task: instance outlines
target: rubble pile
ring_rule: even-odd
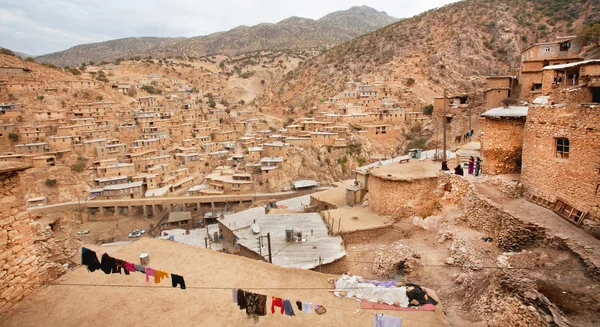
[[[396,242],[388,246],[381,246],[375,254],[371,268],[371,272],[377,276],[388,278],[393,277],[401,270],[404,275],[408,275],[416,269],[420,263],[418,259],[420,256],[407,246],[399,242]]]

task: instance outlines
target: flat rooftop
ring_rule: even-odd
[[[322,304],[328,311],[323,315],[296,312],[296,317],[268,314],[260,319],[261,326],[373,326],[374,314],[379,313],[403,318],[403,327],[434,327],[447,326],[441,303],[436,306],[436,312],[362,310],[358,301],[336,298],[329,290],[334,288],[326,279],[337,276],[299,269],[288,269],[239,256],[235,256],[173,242],[143,237],[132,244],[112,247],[91,247],[99,256],[108,251],[111,256],[138,264],[140,253],[150,253],[150,267],[183,276],[188,289],[172,288],[170,279],[163,280],[161,284],[147,283],[144,274],[134,272],[130,275],[118,274],[105,275],[102,271],[88,272],[85,267],[79,266],[52,284],[43,286],[25,299],[9,314],[2,318],[2,326],[79,326],[84,320],[88,326],[120,326],[125,321],[134,321],[134,325],[150,322],[156,326],[246,326],[251,325],[244,310],[240,310],[231,300],[231,288],[245,289],[268,297],[267,306],[270,306],[271,296]],[[196,304],[206,304],[199,311]],[[439,299],[434,292],[429,292],[434,298]],[[102,307],[119,309],[106,311]],[[131,300],[133,294],[135,301]]]
[[[441,169],[441,163],[439,163],[427,160],[416,160],[412,159],[405,163],[395,163],[371,169],[370,174],[373,176],[386,180],[397,181],[405,181],[407,182],[422,179],[435,178]]]

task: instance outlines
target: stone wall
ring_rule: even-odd
[[[559,249],[568,249],[580,258],[590,277],[600,281],[600,269],[592,259],[593,255],[577,245],[574,240],[566,240],[556,235],[550,235],[545,228],[533,223],[526,222],[516,214],[504,210],[502,206],[485,197],[481,197],[470,182],[459,176],[444,173],[440,177],[440,184],[437,191],[444,194],[444,199],[455,203],[461,207],[464,213],[458,219],[464,222],[471,228],[485,233],[495,241],[504,251],[519,251],[529,247],[546,245]]]
[[[397,181],[387,180],[371,175],[368,182],[369,207],[379,215],[393,215],[404,209],[410,208],[413,202],[422,200],[431,199],[437,186],[437,178],[426,178],[410,181]]]
[[[501,106],[502,105],[502,101],[509,97],[509,89],[507,86],[506,89],[490,89],[486,90],[485,95],[485,108],[488,109],[496,108]]]
[[[482,133],[480,137],[481,142],[482,166],[482,172],[489,175],[503,174],[519,172],[521,162],[523,138],[523,131],[526,120],[519,118],[512,118],[508,119],[502,118],[484,118],[482,122]]]
[[[588,217],[600,222],[600,109],[581,105],[573,106],[536,106],[530,108],[524,131],[522,181],[526,196],[535,195],[552,202],[561,197],[579,210],[589,212]],[[557,137],[569,139],[570,145],[568,159],[556,158],[556,141]]]
[[[0,293],[0,314],[7,311],[25,296],[31,293],[34,289],[39,287],[40,276],[38,270],[38,257],[35,250],[34,235],[31,226],[31,216],[26,207],[18,173],[19,168],[9,172],[0,173]]]

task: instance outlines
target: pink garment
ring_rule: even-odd
[[[127,271],[131,272],[134,272],[135,270],[135,265],[133,263],[126,262],[124,263],[124,267]]]
[[[149,277],[151,276],[155,276],[155,270],[152,268],[147,267],[145,268],[146,278],[146,282],[148,282],[150,281]]]

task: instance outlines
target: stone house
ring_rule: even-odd
[[[499,107],[487,111],[481,114],[481,131],[480,140],[481,144],[482,166],[482,171],[490,175],[520,172],[522,162],[523,132],[528,112],[528,107]]]
[[[571,36],[569,37],[559,37],[555,40],[551,42],[537,43],[530,46],[521,52],[521,63],[519,80],[520,88],[519,96],[527,100],[541,94],[543,86],[542,73],[544,67],[552,65],[559,65],[582,61],[583,59],[580,54],[585,44],[585,40]]]
[[[311,133],[311,143],[314,145],[333,145],[338,134],[337,133],[325,132],[313,132],[315,133]]]
[[[545,95],[552,95],[552,99],[556,102],[591,103],[600,103],[600,60],[587,60],[573,63],[547,66],[542,69],[542,93]],[[568,87],[568,92],[560,92]]]
[[[41,143],[37,143],[19,144],[15,146],[15,152],[18,154],[41,154],[49,151],[49,148],[47,143],[43,142]]]
[[[524,130],[523,141],[523,164],[521,178],[526,196],[534,196],[545,200],[550,203],[556,203],[558,199],[572,207],[576,212],[583,213],[588,212],[588,217],[600,222],[600,151],[600,111],[595,106],[569,104],[571,105],[539,106],[530,107]]]
[[[263,150],[261,155],[264,157],[281,157],[285,156],[288,150],[288,147],[282,142],[273,142],[271,143],[266,143],[262,145]]]

